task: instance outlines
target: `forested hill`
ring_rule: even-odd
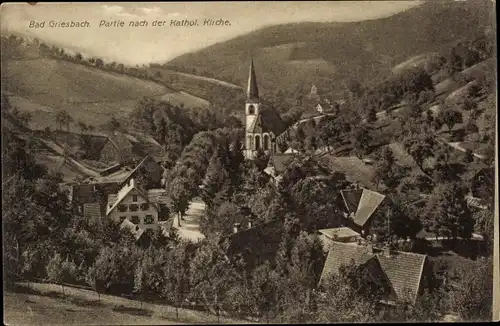
[[[230,81],[238,85],[244,86],[248,67],[242,63],[247,61],[252,53],[257,67],[259,83],[264,95],[281,91],[290,93],[302,86],[308,88],[313,83],[320,88],[329,88],[333,92],[342,89],[343,82],[355,74],[360,81],[377,79],[386,76],[394,66],[412,56],[446,49],[462,39],[473,39],[485,32],[492,23],[495,10],[493,2],[484,0],[463,2],[451,1],[429,1],[419,6],[383,19],[344,23],[302,23],[282,25],[265,28],[206,48],[196,52],[182,55],[167,63],[166,67],[182,71],[187,67],[198,72],[208,71],[214,78]]]

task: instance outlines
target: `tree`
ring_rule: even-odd
[[[181,241],[171,250],[167,256],[166,262],[164,263],[162,268],[164,279],[164,285],[162,289],[160,289],[162,296],[166,298],[171,302],[173,302],[176,309],[176,318],[179,319],[179,315],[178,310],[184,298],[189,289],[189,269],[188,250],[189,242]]]
[[[461,273],[461,280],[459,288],[453,296],[452,306],[454,309],[464,321],[490,321],[492,317],[493,289],[492,290],[493,268],[493,263],[490,257],[477,262],[475,268],[465,270],[464,268]]]
[[[351,139],[352,145],[355,151],[356,155],[360,158],[367,154],[371,144],[372,138],[368,129],[364,127],[360,126],[353,130],[353,135]]]
[[[82,56],[81,53],[76,53],[75,56],[76,61],[79,62],[84,58]]]
[[[178,213],[178,221],[180,227],[180,221],[188,209],[191,196],[189,190],[187,183],[187,179],[181,177],[173,180],[173,181],[169,186],[169,191],[172,202],[171,203],[172,207],[172,211],[173,211]]]
[[[378,316],[375,307],[376,303],[366,298],[356,291],[353,285],[356,281],[355,277],[359,268],[352,264],[342,268],[339,274],[333,275],[330,279],[326,279],[322,284],[322,289],[317,294],[318,307],[314,322],[318,323],[355,322],[373,322],[377,320]]]
[[[99,265],[94,264],[87,269],[87,273],[85,275],[85,281],[88,285],[94,289],[94,290],[98,295],[98,302],[100,302],[100,293],[104,291],[105,289],[105,282],[107,281],[106,276],[103,269],[98,267]]]
[[[408,152],[413,158],[421,170],[425,173],[426,170],[423,166],[424,161],[428,158],[434,156],[437,143],[433,135],[429,134],[418,134],[406,138],[403,143],[405,148]]]
[[[104,62],[101,58],[97,58],[95,61],[95,66],[101,68],[99,67],[103,67],[104,63]]]
[[[228,257],[226,256],[224,248],[219,246],[219,238],[210,238],[203,243],[196,251],[195,255],[190,262],[190,270],[192,289],[191,295],[205,304],[208,308],[219,316],[220,310],[227,301],[226,293],[237,284],[240,277],[237,273]]]
[[[64,287],[64,282],[70,282],[74,280],[76,276],[76,265],[71,261],[62,259],[59,253],[55,253],[51,258],[48,263],[46,267],[46,271],[48,279],[53,282],[61,285],[63,294],[63,298],[65,296]]]
[[[473,230],[474,220],[466,202],[465,197],[467,193],[467,188],[456,182],[439,185],[435,188],[426,207],[426,218],[425,222],[426,228],[434,232],[438,236],[443,236],[449,239],[455,239],[460,236],[463,239],[470,239]]]
[[[463,122],[463,117],[461,112],[456,110],[451,109],[447,109],[447,110],[440,111],[439,116],[438,114],[438,119],[441,119],[448,127],[449,131],[451,131],[454,125]]]

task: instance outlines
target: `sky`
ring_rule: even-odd
[[[343,22],[375,19],[389,16],[418,5],[423,1],[377,1],[273,2],[222,2],[116,3],[38,3],[34,5],[19,3],[2,4],[0,13],[1,29],[2,33],[13,32],[38,38],[43,41],[59,45],[75,52],[80,52],[85,56],[100,56],[107,61],[111,60],[127,64],[165,63],[179,55],[200,49],[270,25],[298,22]],[[49,21],[62,22],[79,22],[87,20],[91,26],[87,28],[48,28]],[[185,27],[170,27],[171,20],[185,20],[197,20],[201,26]],[[202,26],[204,19],[229,20],[230,26]],[[98,27],[102,19],[110,23],[116,20],[124,21],[125,27]],[[148,27],[128,27],[129,21],[148,21]],[[39,23],[45,21],[44,28],[29,28],[32,21]],[[156,27],[151,26],[154,20],[166,21],[166,26]]]

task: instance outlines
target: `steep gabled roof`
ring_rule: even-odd
[[[356,189],[352,190],[342,190],[341,193],[342,196],[347,209],[350,213],[355,213],[358,207],[359,202],[361,198],[363,191],[362,189]]]
[[[364,226],[376,210],[379,207],[386,197],[386,196],[374,191],[362,188],[363,189],[347,190],[340,191],[344,201],[347,209],[350,213],[354,213],[354,217],[353,221],[360,226]]]
[[[254,102],[258,102],[259,100],[259,95],[256,76],[254,67],[253,58],[251,58],[249,72],[246,97],[247,95],[247,101]]]
[[[411,300],[411,302],[415,302],[419,291],[426,256],[420,254],[405,252],[392,251],[389,257],[379,253],[376,255],[384,272],[387,276],[397,298],[402,299],[406,298]]]
[[[385,198],[385,195],[367,189],[363,189],[363,192],[361,196],[357,210],[354,217],[354,221],[357,225],[362,226],[366,223]]]
[[[108,207],[106,211],[106,215],[109,215],[127,196],[133,191],[145,199],[148,203],[154,207],[159,211],[159,209],[156,203],[151,202],[147,195],[140,190],[135,184],[135,182],[132,182],[132,185],[128,184],[125,185],[118,193],[116,197],[116,201],[113,203],[111,207],[109,207],[109,203],[108,202]],[[113,197],[108,196],[108,200]]]
[[[356,265],[362,264],[368,261],[372,256],[372,254],[369,254],[366,247],[358,245],[354,243],[347,243],[333,242],[330,247],[324,266],[320,279],[320,284],[329,280],[331,276],[338,273],[341,266],[347,266],[353,263]]]

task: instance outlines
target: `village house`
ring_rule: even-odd
[[[337,242],[332,242],[329,247],[327,256],[319,282],[319,286],[325,286],[332,276],[339,273],[342,266],[348,266],[352,263],[375,282],[387,287],[385,292],[382,296],[382,302],[390,304],[403,301],[415,304],[418,297],[429,285],[431,281],[432,269],[426,255],[392,250],[388,247],[382,249],[374,247],[372,243],[368,242],[349,243]]]
[[[61,184],[60,187],[67,191],[70,202],[75,205],[85,218],[99,218],[105,216],[108,203],[108,196],[116,193],[133,178],[144,188],[148,189],[148,185],[160,186],[160,182],[163,172],[163,168],[149,156],[146,156],[136,167],[128,171],[122,167],[122,169],[111,174],[104,176],[98,180],[90,180],[86,183],[77,183]],[[149,190],[153,193],[159,193],[156,187]],[[165,192],[162,188],[160,192]]]
[[[157,204],[152,202],[145,191],[141,189],[137,185],[134,178],[131,178],[117,194],[110,194],[108,197],[108,207],[106,211],[106,217],[122,223],[127,220],[142,229],[153,229],[158,227],[158,220],[160,209]]]

